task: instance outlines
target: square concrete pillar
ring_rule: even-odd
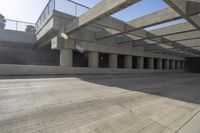
[[[137,57],[137,68],[140,69],[144,69],[144,57],[140,56],[142,57]]]
[[[60,66],[68,67],[72,67],[73,57],[73,51],[70,49],[64,49],[60,50]]]
[[[125,68],[130,69],[132,68],[132,56],[125,56]]]
[[[148,57],[148,69],[154,69],[154,58],[150,57],[149,59]]]
[[[162,59],[157,59],[157,63],[158,69],[162,69],[162,65],[163,65]]]
[[[117,54],[110,54],[109,57],[109,68],[117,68]]]
[[[181,68],[181,61],[179,60],[177,60],[177,69],[180,70]]]
[[[169,69],[169,59],[164,60],[166,61],[165,66],[166,69]]]
[[[98,58],[99,54],[98,52],[89,52],[88,55],[88,66],[92,68],[98,68],[99,64],[99,56]]]

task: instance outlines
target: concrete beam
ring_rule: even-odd
[[[132,48],[121,47],[117,46],[105,45],[100,44],[97,42],[91,42],[79,40],[77,41],[73,39],[65,40],[63,38],[59,37],[54,37],[56,38],[52,39],[51,45],[52,49],[58,49],[56,50],[65,49],[72,49],[77,50],[77,46],[78,47],[85,50],[86,51],[93,51],[106,53],[113,54],[131,55],[134,56],[142,56],[149,57],[162,58],[177,59],[177,56],[167,55],[160,54],[156,54],[152,52],[147,52],[140,50],[139,50]],[[178,57],[179,60],[184,59]],[[60,43],[55,43],[57,42],[62,42]],[[55,40],[57,41],[52,41]]]
[[[66,28],[65,33],[71,33],[76,30],[82,27],[95,22],[102,18],[106,16],[108,16],[130,5],[140,1],[140,0],[107,0],[102,0],[101,2],[91,9],[82,15],[81,16],[70,23],[66,25]]]
[[[189,11],[190,14],[194,14],[199,13],[200,8],[199,10],[200,5],[200,1],[198,0],[187,0],[187,15]]]
[[[181,24],[173,25],[174,26],[169,26],[152,30],[148,32],[149,33],[149,32],[153,34],[148,34],[146,36],[146,37],[139,39],[138,39],[134,41],[130,40],[128,41],[124,41],[120,43],[117,44],[122,44],[132,42],[145,41],[143,40],[156,38],[158,39],[159,37],[161,41],[162,36],[163,37],[174,35],[177,35],[185,33],[189,33],[194,31],[198,31],[197,29],[192,26],[188,23],[184,23],[183,22],[184,26],[182,24],[181,22]],[[188,25],[185,25],[186,24]]]
[[[190,38],[186,38],[175,40],[167,40],[169,39],[162,40],[162,38],[160,42],[159,42],[148,44],[147,43],[143,44],[140,42],[139,42],[132,47],[138,47],[148,45],[157,45],[161,43],[167,44],[171,44],[169,45],[173,46],[176,44],[172,42],[177,42],[191,40],[200,39],[200,37],[192,37]],[[190,47],[183,46],[179,48],[184,48],[189,49]]]
[[[193,1],[181,0],[163,0],[172,8],[184,18],[195,27],[198,29],[200,29],[200,16],[197,14],[200,13],[200,6],[199,2],[195,2],[195,4]],[[195,14],[194,13],[198,15],[193,15],[191,14]]]
[[[149,32],[157,36],[160,36],[158,35],[163,36],[168,35],[178,32],[182,33],[180,32],[192,31],[194,30],[195,32],[196,28],[189,23],[188,22],[184,22],[182,23],[177,24],[164,27],[155,29],[154,30],[150,30]]]
[[[102,21],[100,21],[101,25],[104,25],[104,27],[109,27],[109,25],[113,25],[109,31],[109,29],[107,29],[108,33],[107,35],[103,34],[97,35],[97,40],[99,40],[111,37],[125,33],[129,32],[129,34],[137,37],[151,39],[149,40],[157,42],[156,44],[162,43],[162,41],[165,42],[172,42],[169,40],[162,37],[164,36],[160,36],[160,38],[153,34],[142,29],[140,29],[144,27],[141,25],[139,25],[143,27],[135,28],[131,23],[129,24],[113,18],[107,18]],[[150,23],[146,25],[148,25],[157,24],[166,21],[170,21],[174,19],[178,18],[178,16],[176,12],[170,8],[168,8],[163,10],[162,10],[149,15],[145,16],[145,18],[141,17],[144,19],[140,19],[138,20],[143,20],[144,22],[148,22]],[[177,44],[172,46],[179,48],[183,47],[183,46],[177,43],[175,43]],[[122,42],[123,43],[135,42],[131,39],[130,40]],[[169,18],[163,17],[163,14],[165,17],[168,12],[170,12]],[[136,22],[139,24],[141,24],[141,22],[139,21],[133,21]],[[150,22],[152,19],[150,19],[151,18],[158,21],[154,21]],[[182,33],[187,31],[181,31],[178,33]],[[192,31],[196,29],[194,29],[189,30]],[[191,51],[196,51],[191,49]],[[176,17],[173,15],[177,15]],[[129,31],[133,31],[135,32],[131,32]],[[147,21],[148,18],[149,20]],[[149,18],[149,16],[151,17]],[[170,34],[172,34],[171,32]],[[119,44],[121,44],[120,42]],[[168,45],[167,43],[166,45]],[[180,18],[180,15],[179,16]],[[157,19],[160,19],[158,20]],[[112,23],[113,21],[113,24]]]
[[[112,29],[114,29],[121,32],[111,34],[111,35],[98,36],[97,39],[98,40],[100,40],[112,37],[126,33],[132,32],[137,30],[152,26],[166,22],[167,22],[181,18],[180,17],[180,15],[174,11],[174,10],[170,8],[166,8],[166,9],[161,10],[145,16],[139,18],[128,22],[127,24],[122,24],[124,23],[115,22],[115,24],[117,23],[117,25],[113,28],[113,26],[112,25]],[[110,26],[106,26],[109,24],[105,23],[102,23],[101,21],[101,25],[104,25],[105,27],[109,27],[111,28]],[[132,34],[136,34],[134,33],[129,33]]]

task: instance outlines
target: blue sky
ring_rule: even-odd
[[[49,0],[0,0],[0,13],[10,19],[15,19],[23,21],[34,22],[36,21],[43,9],[48,1]],[[161,0],[142,0],[142,1],[134,5],[127,8],[128,9],[123,10],[116,14],[114,16],[122,20],[127,21],[138,17],[152,12],[161,9],[165,8],[168,6]],[[74,1],[90,7],[92,7],[96,4],[102,0],[74,0]],[[56,0],[58,1],[60,0]]]
[[[35,23],[41,13],[48,1],[49,0],[0,0],[0,13],[4,15],[6,18],[11,19],[19,20],[28,22],[32,22]],[[119,12],[114,14],[113,16],[124,21],[128,21],[134,19],[148,14],[165,8],[168,7],[162,0],[142,0],[142,1],[135,4]],[[73,0],[76,2],[80,3],[89,7],[92,7],[102,0]],[[65,4],[61,4],[64,8],[65,10]],[[62,1],[66,1],[64,0],[57,0],[58,2]],[[67,7],[66,5],[66,9],[67,11]]]

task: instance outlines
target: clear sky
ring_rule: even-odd
[[[4,15],[6,18],[11,19],[19,20],[24,21],[31,22],[35,23],[48,1],[49,0],[0,0],[0,13]],[[125,21],[128,21],[153,12],[168,7],[162,0],[142,0],[142,1],[123,10],[113,15],[113,16]],[[92,7],[102,0],[73,0],[76,2],[80,3],[89,7]],[[57,0],[59,2],[64,0]]]

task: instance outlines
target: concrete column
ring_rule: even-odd
[[[180,68],[181,65],[180,60],[177,60],[177,69],[180,70],[181,66]]]
[[[99,56],[98,52],[92,52],[92,51],[88,53],[88,66],[92,68],[98,68],[99,64]]]
[[[132,56],[125,56],[125,68],[130,69],[132,68]]]
[[[117,54],[110,54],[109,57],[109,68],[117,68]]]
[[[68,67],[72,67],[73,57],[73,51],[70,49],[64,49],[60,50],[60,66]]]
[[[163,66],[162,59],[158,59],[157,62],[158,69],[162,69],[162,64]]]
[[[148,58],[148,69],[154,69],[154,58],[150,57],[152,58]]]
[[[144,57],[137,57],[137,68],[142,69],[144,69]]]
[[[166,69],[169,69],[169,60],[168,59],[164,60],[166,61],[165,66]]]
[[[172,60],[172,70],[175,70],[176,66],[175,68],[175,60]]]

